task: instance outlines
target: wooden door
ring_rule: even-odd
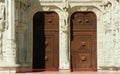
[[[58,33],[59,35],[58,31],[59,33],[59,21],[58,23],[59,18],[57,14],[53,12],[39,12],[35,14],[33,20],[34,21],[33,24],[33,71],[38,71],[53,70],[57,70],[59,65],[58,66],[59,62],[59,38]]]
[[[96,70],[97,64],[97,60],[96,62],[97,58],[96,51],[97,51],[96,42],[97,44],[96,39],[96,17],[94,13],[90,12],[78,12],[74,13],[71,17],[71,64],[72,70],[76,71],[75,70],[81,71]]]

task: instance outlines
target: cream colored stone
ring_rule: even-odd
[[[3,58],[4,59],[0,60],[0,67],[14,66],[15,67],[17,66],[16,61],[21,62],[17,65],[24,66],[28,65],[26,66],[32,67],[32,59],[33,53],[32,55],[33,40],[32,36],[33,34],[32,30],[33,26],[33,17],[36,12],[43,11],[55,11],[59,16],[59,33],[59,38],[60,42],[59,46],[59,52],[60,56],[59,57],[60,61],[59,64],[59,68],[71,69],[70,68],[70,26],[70,17],[74,12],[81,11],[91,11],[95,13],[97,18],[97,65],[98,69],[102,67],[120,67],[120,20],[120,2],[117,1],[119,0],[33,0],[16,0],[18,1],[12,0],[5,0],[5,25],[6,27],[4,32],[3,33],[3,41],[1,46],[0,44],[0,49],[2,46],[3,54]],[[26,41],[23,40],[26,39]],[[25,52],[23,51],[26,50]],[[17,51],[18,53],[15,52]],[[15,8],[14,6],[15,4]],[[0,15],[1,17],[1,13]]]

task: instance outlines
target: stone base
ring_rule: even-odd
[[[120,68],[114,67],[104,67],[106,68],[101,68],[97,71],[100,72],[120,72]]]
[[[0,74],[16,74],[16,70],[15,69],[7,68],[0,68]]]

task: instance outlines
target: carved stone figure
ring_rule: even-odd
[[[67,8],[63,8],[64,14],[64,23],[66,27],[68,23],[68,18],[69,14],[68,13]]]
[[[68,22],[69,12],[68,14],[69,5],[68,1],[67,1],[63,3],[63,10],[62,8],[63,12],[63,16],[65,17],[63,17],[64,21],[64,27],[68,27]]]

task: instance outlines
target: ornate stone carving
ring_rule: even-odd
[[[107,9],[111,7],[112,5],[113,4],[109,1],[105,2],[104,1],[103,7],[104,5],[104,9]]]
[[[20,2],[20,6],[25,9],[29,8],[30,6],[31,8],[32,2],[31,0],[21,0]]]
[[[20,23],[26,23],[26,17],[25,17],[27,13],[26,12],[31,6],[31,0],[21,0],[20,3]],[[21,16],[21,14],[22,14],[22,15]]]
[[[86,6],[82,6],[82,8],[81,6],[79,10],[82,11],[87,11],[88,9],[88,7]]]
[[[63,55],[65,59],[61,58],[60,59],[60,64],[61,62],[60,67],[61,68],[66,68],[64,67],[69,68],[70,68],[70,67],[69,63],[70,65],[69,59],[70,61],[69,56],[69,45],[68,47],[69,43],[69,39],[68,41],[69,35],[68,37],[69,29],[69,21],[68,20],[69,16],[69,12],[68,8],[69,10],[69,5],[68,1],[66,1],[64,2],[63,3],[62,11],[61,14],[62,12],[61,17],[61,23],[62,21],[61,28],[61,32],[62,30],[61,35],[62,35],[61,38],[62,38],[61,43],[63,44],[64,43],[63,47],[62,48],[60,55]]]
[[[68,1],[64,2],[63,3],[62,14],[63,18],[62,16],[63,20],[62,30],[63,29],[65,31],[67,31],[69,25],[68,24],[69,13],[68,8],[69,10],[69,5]]]
[[[2,59],[3,52],[2,47],[3,34],[3,33],[5,29],[5,14],[4,16],[5,12],[5,5],[4,4],[6,3],[0,2],[0,58]]]

